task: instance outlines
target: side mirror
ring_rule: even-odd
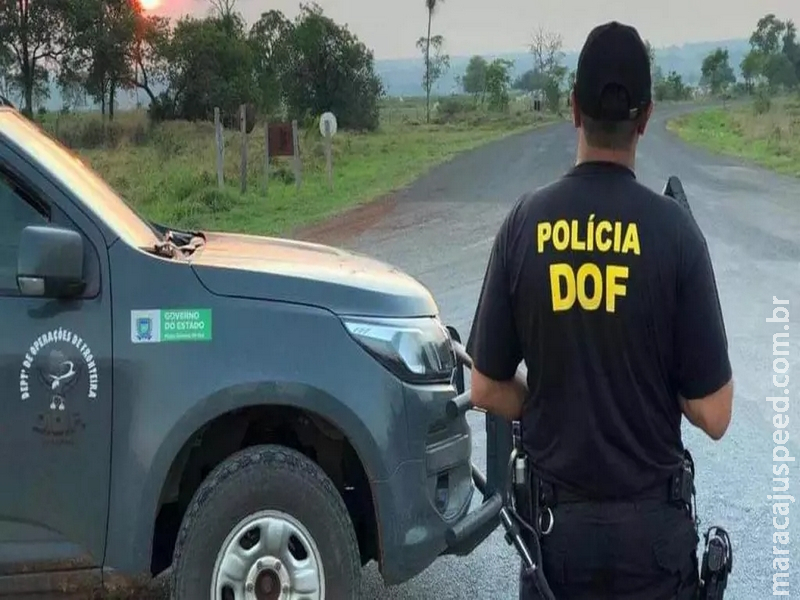
[[[84,264],[84,255],[83,240],[80,234],[72,230],[50,226],[29,226],[22,230],[18,251],[17,280],[18,287],[22,295],[57,298],[65,298],[74,297],[81,294],[85,288],[83,268]]]

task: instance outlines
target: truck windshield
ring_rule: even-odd
[[[31,160],[37,163],[61,181],[86,207],[107,224],[128,244],[138,247],[150,247],[160,241],[157,231],[116,193],[93,169],[23,116],[11,110],[0,110],[0,132],[28,154]]]

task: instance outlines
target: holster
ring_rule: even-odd
[[[512,427],[513,433],[513,442],[515,454],[514,462],[511,466],[512,470],[511,476],[512,486],[512,491],[516,513],[526,524],[533,526],[535,522],[536,507],[534,502],[535,494],[535,483],[528,459],[523,450],[521,428],[520,423],[514,422]]]
[[[685,449],[682,463],[677,472],[672,475],[670,479],[668,500],[672,503],[685,508],[694,519],[693,502],[696,491],[694,479],[695,475],[695,468],[693,459],[688,449]]]
[[[703,556],[700,576],[701,580],[699,600],[722,600],[727,586],[728,577],[732,569],[732,546],[727,532],[722,527],[710,527],[705,536],[706,545]]]

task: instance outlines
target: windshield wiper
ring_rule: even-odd
[[[180,255],[180,250],[175,244],[170,241],[165,241],[163,242],[157,242],[151,246],[143,248],[146,251],[156,255],[174,259]]]
[[[190,255],[205,244],[205,238],[200,235],[196,235],[187,240],[186,234],[177,239],[179,243],[174,241],[177,236],[171,231],[167,231],[164,237],[164,241],[158,242],[152,247],[152,251],[158,255],[170,258],[184,257]]]
[[[171,230],[166,230],[163,235],[163,240],[141,249],[156,255],[171,258],[182,258],[192,254],[198,249],[205,245],[206,240],[202,233],[198,232],[174,232]]]

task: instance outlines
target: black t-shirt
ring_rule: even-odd
[[[668,478],[682,460],[681,411],[678,394],[688,399],[702,398],[723,386],[731,377],[726,335],[706,240],[688,212],[673,201],[639,184],[632,171],[615,163],[582,163],[553,184],[521,197],[504,222],[494,242],[468,346],[477,370],[498,381],[511,380],[523,358],[528,369],[529,394],[522,412],[523,443],[535,470],[545,479],[593,498],[625,497]]]

